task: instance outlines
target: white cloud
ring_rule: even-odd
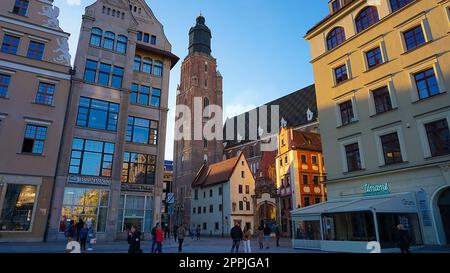
[[[72,6],[80,6],[81,4],[81,0],[66,0],[67,5]]]

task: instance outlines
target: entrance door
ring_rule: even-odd
[[[440,210],[441,217],[443,225],[444,232],[446,237],[447,244],[450,245],[450,189],[448,189],[442,193],[438,201],[438,205]]]

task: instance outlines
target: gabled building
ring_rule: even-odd
[[[192,201],[191,228],[200,226],[202,234],[215,236],[227,234],[237,221],[243,229],[245,225],[252,230],[256,229],[254,216],[255,206],[252,196],[255,191],[255,181],[244,154],[242,153],[234,157],[211,165],[205,164],[201,167],[193,181],[192,186]]]

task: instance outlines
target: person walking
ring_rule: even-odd
[[[88,230],[87,224],[84,224],[83,228],[81,229],[79,233],[80,241],[80,249],[86,251],[86,241],[87,243],[89,228]]]
[[[76,233],[77,241],[80,242],[80,233],[81,229],[83,229],[85,223],[84,222],[82,218],[81,217],[76,225]]]
[[[196,236],[197,240],[200,240],[200,237],[201,229],[199,224],[196,229]]]
[[[71,241],[75,239],[75,227],[74,220],[70,220],[70,221],[67,226],[65,232],[65,236],[67,240],[67,241]]]
[[[179,247],[178,248],[178,252],[182,252],[182,248],[186,232],[186,231],[183,225],[181,225],[177,230],[177,235]]]
[[[270,235],[272,232],[271,228],[266,224],[265,225],[265,226],[263,230],[264,238],[265,244],[266,242],[266,247],[264,248],[269,249],[270,241]]]
[[[177,234],[178,226],[176,225],[174,225],[173,230],[173,234],[175,241],[176,243],[177,241]]]
[[[402,224],[398,224],[400,225],[397,225],[397,243],[400,249],[401,253],[410,253],[410,237],[408,232]]]
[[[152,240],[151,253],[154,253],[155,252],[156,242],[156,231],[157,227],[159,224],[160,223],[156,223],[156,225],[152,228],[151,232]]]
[[[95,235],[92,222],[93,221],[89,220],[87,221],[88,233],[88,251],[93,251],[93,244],[95,240]]]
[[[251,253],[251,232],[247,225],[245,226],[243,234],[244,247],[245,253]]]
[[[128,253],[142,253],[141,246],[141,232],[138,230],[137,230],[135,226],[132,226],[128,234],[128,240],[129,248]]]
[[[162,253],[162,243],[164,238],[163,231],[160,225],[158,224],[155,231],[156,243],[156,248],[155,253]]]
[[[276,223],[274,227],[274,231],[276,238],[276,246],[279,247],[280,245],[279,246],[280,234],[280,229],[277,223]]]
[[[233,245],[232,243],[231,253],[239,253],[239,248],[240,242],[243,238],[243,233],[241,228],[240,227],[240,223],[238,222],[236,222],[234,227],[231,229],[230,234],[232,241]]]
[[[263,249],[264,245],[263,246],[264,238],[264,226],[262,222],[261,221],[261,225],[258,228],[258,237],[259,249]]]
[[[190,230],[191,238],[193,241],[195,237],[195,225],[194,224]]]

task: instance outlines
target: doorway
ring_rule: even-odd
[[[450,245],[450,189],[446,189],[440,196],[438,200],[438,205],[440,212],[441,217],[446,240],[447,241],[447,245]]]

